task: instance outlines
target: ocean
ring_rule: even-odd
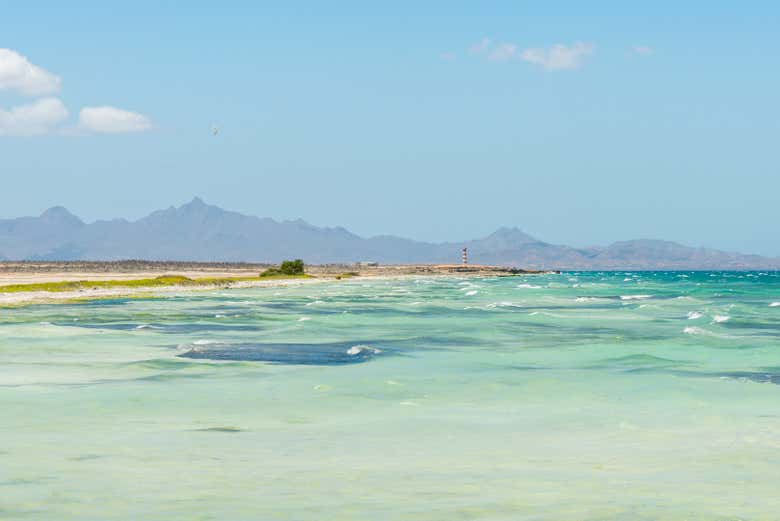
[[[780,273],[748,272],[572,272],[559,274],[497,278],[360,279],[284,287],[224,290],[0,309],[0,520],[545,520],[556,521],[659,520],[777,521],[780,515]]]

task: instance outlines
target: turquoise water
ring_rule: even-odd
[[[507,278],[362,280],[284,287],[191,293],[162,297],[0,310],[0,519],[81,520],[178,519],[185,520],[389,520],[778,520],[780,512],[780,273],[581,273]]]

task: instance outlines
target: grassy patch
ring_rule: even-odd
[[[161,287],[182,286],[228,286],[234,283],[249,281],[284,279],[309,278],[309,275],[290,275],[276,274],[271,276],[259,277],[198,278],[192,279],[187,277],[174,275],[167,275],[154,278],[126,280],[110,280],[92,281],[88,280],[19,284],[0,286],[0,293],[33,292],[61,292],[96,289],[119,288],[148,288],[152,289]]]

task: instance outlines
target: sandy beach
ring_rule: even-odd
[[[306,267],[308,278],[271,279],[267,280],[256,279],[257,275],[270,266],[265,264],[191,263],[147,262],[128,261],[127,262],[0,262],[0,306],[6,306],[66,302],[76,299],[97,299],[121,297],[133,297],[217,289],[243,288],[313,284],[355,277],[376,279],[417,276],[481,276],[539,273],[497,266],[464,265],[315,265]],[[98,287],[61,291],[23,291],[3,292],[3,286],[81,281],[99,282],[112,281],[135,281],[168,276],[186,277],[197,283],[184,285],[170,285],[159,287],[126,287],[119,285],[108,288]],[[217,283],[213,279],[225,279]]]

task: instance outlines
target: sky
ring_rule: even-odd
[[[88,221],[116,217],[135,218],[198,197],[224,208],[276,219],[304,219],[319,226],[343,226],[360,235],[390,234],[431,241],[462,240],[485,236],[501,226],[516,226],[545,241],[585,247],[636,238],[655,238],[720,249],[780,256],[780,140],[780,4],[773,2],[520,2],[187,2],[61,2],[0,2],[0,219],[36,214],[59,204]]]

